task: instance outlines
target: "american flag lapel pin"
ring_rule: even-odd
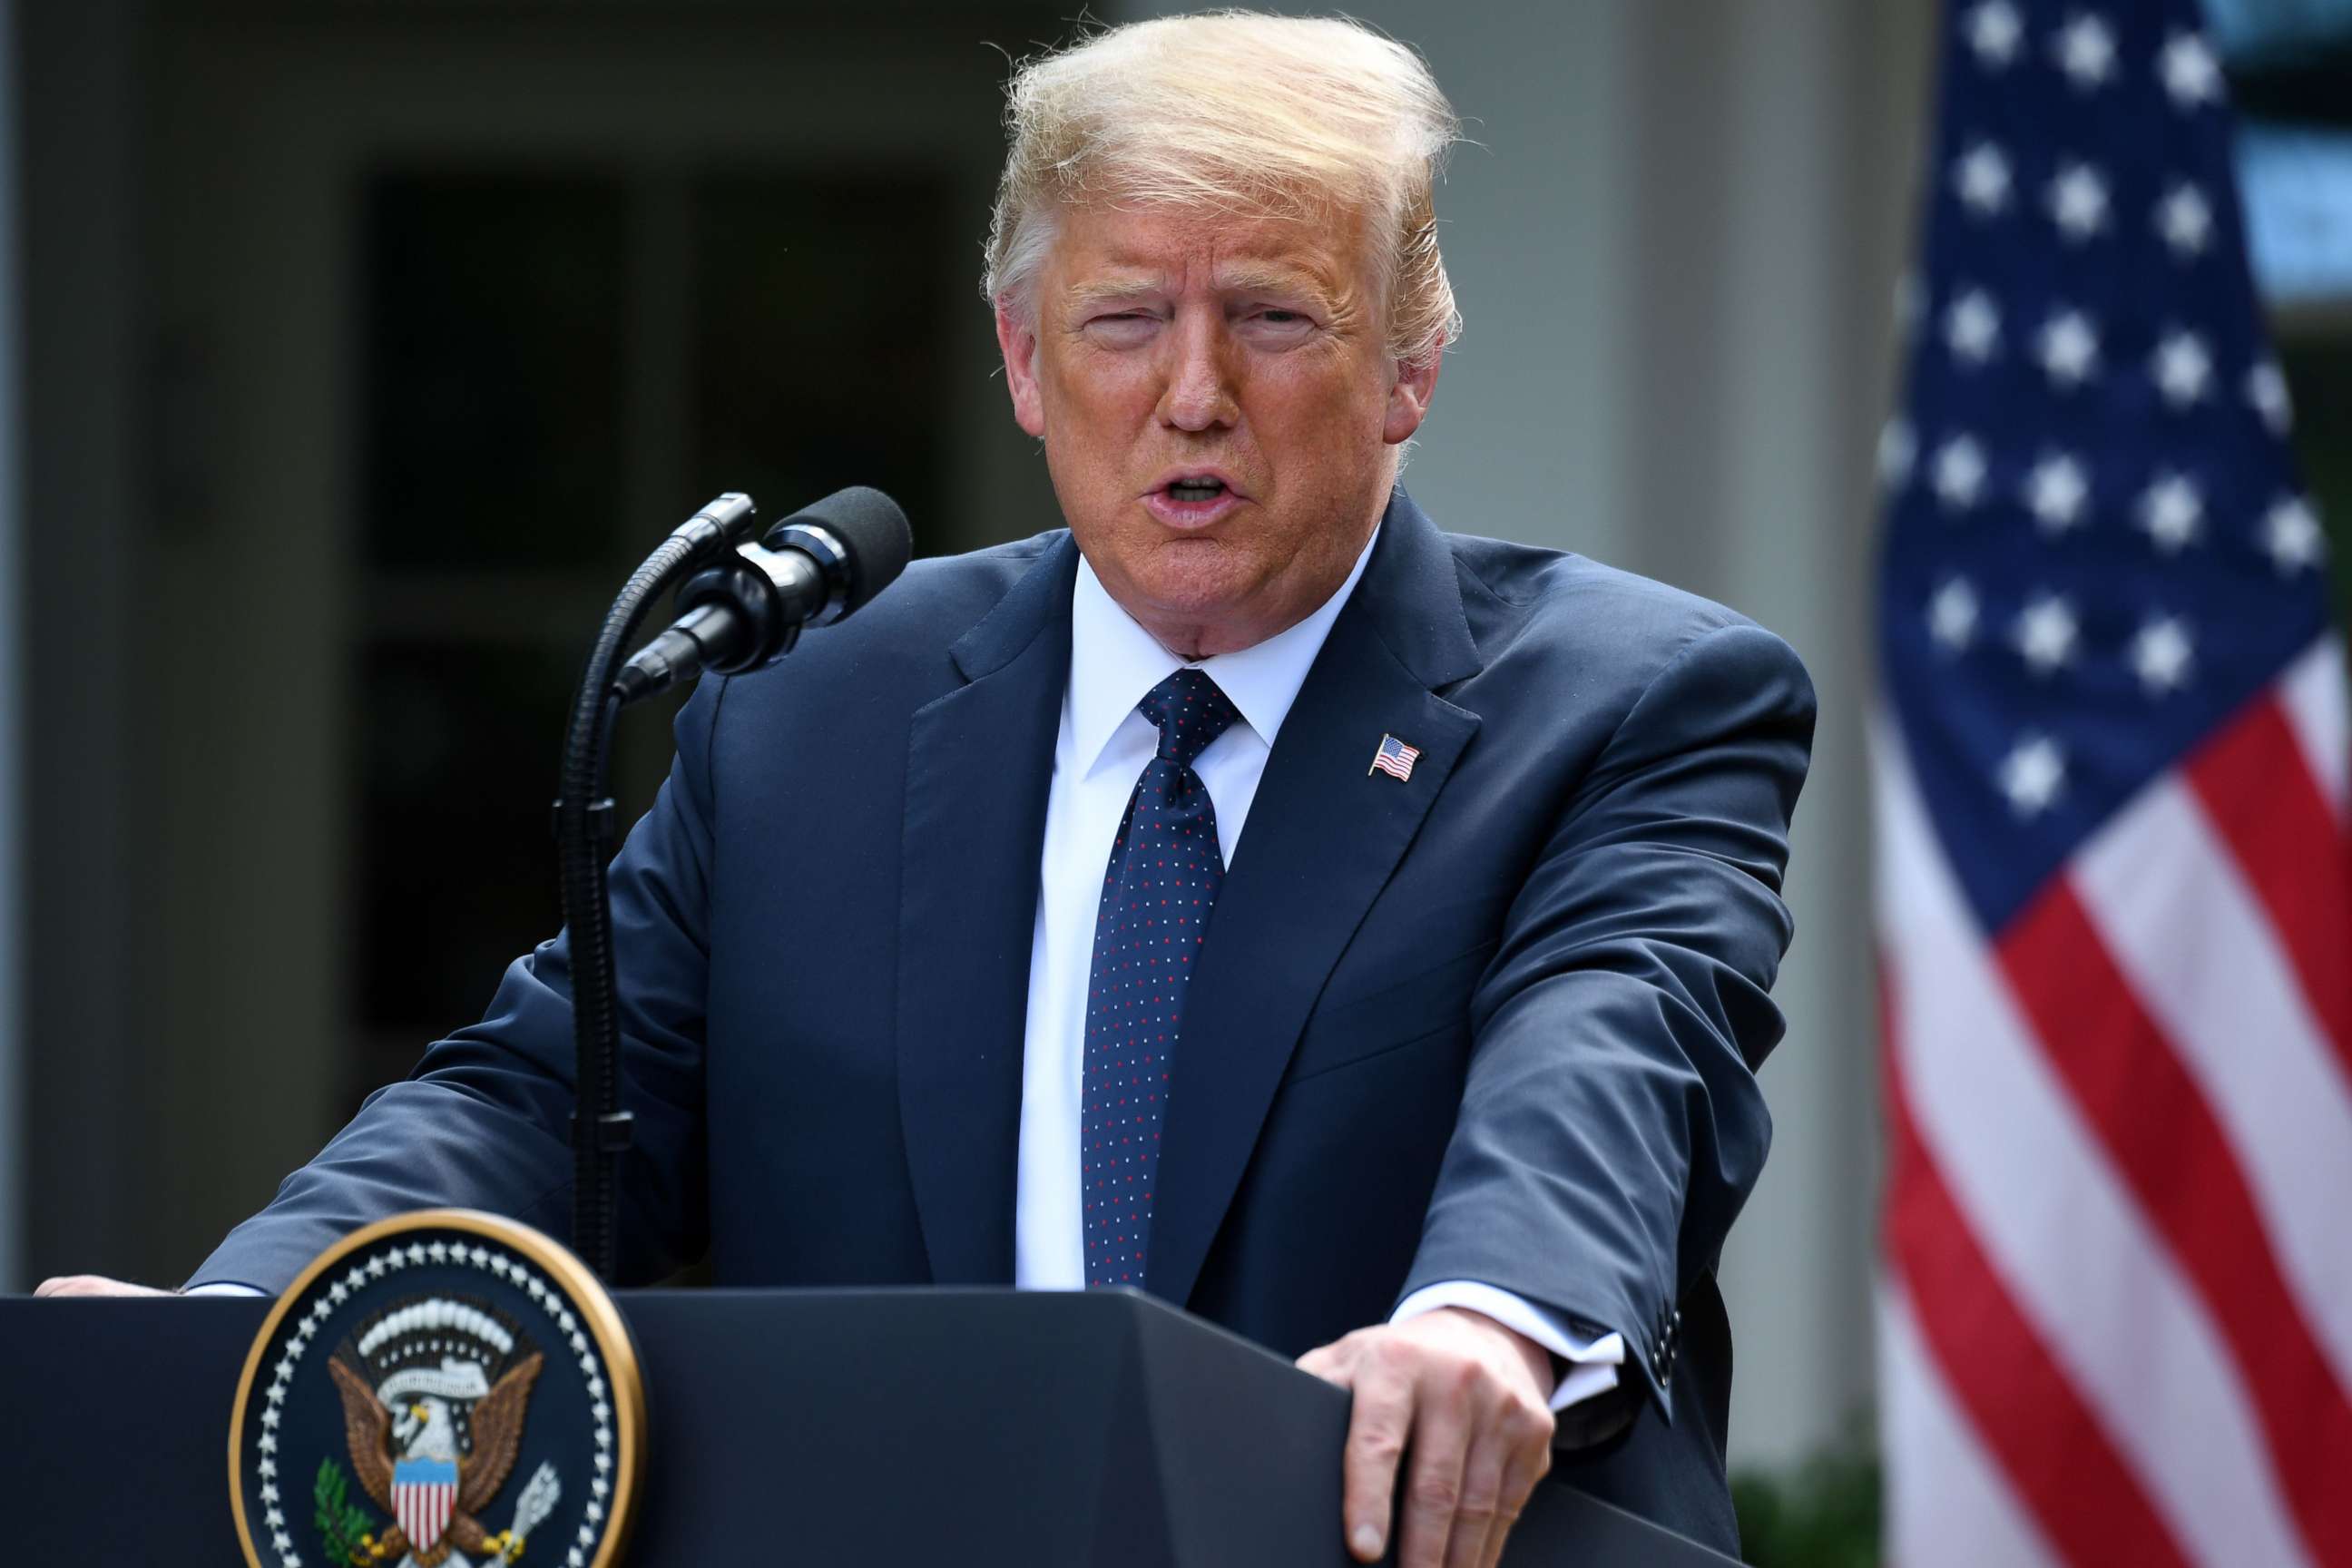
[[[1413,765],[1421,753],[1419,749],[1406,743],[1389,734],[1384,734],[1367,772],[1367,777],[1375,770],[1386,773],[1402,781],[1410,779]]]

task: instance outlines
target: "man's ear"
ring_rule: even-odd
[[[1423,361],[1395,361],[1396,377],[1390,391],[1384,421],[1383,440],[1390,445],[1400,445],[1412,437],[1426,416],[1440,372],[1444,344],[1442,341],[1432,347]]]
[[[995,302],[996,331],[1017,425],[1030,437],[1043,439],[1045,426],[1042,395],[1037,373],[1037,333],[1019,318],[1010,299],[1002,296]]]

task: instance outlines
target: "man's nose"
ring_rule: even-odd
[[[1162,422],[1189,432],[1199,432],[1233,425],[1239,415],[1227,362],[1229,346],[1221,323],[1197,312],[1179,319],[1171,336],[1172,363],[1158,412]]]

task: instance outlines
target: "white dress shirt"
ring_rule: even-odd
[[[1117,604],[1082,558],[1073,595],[1071,671],[1060,718],[1041,856],[1041,889],[1034,931],[1025,1034],[1015,1221],[1015,1284],[1024,1289],[1080,1289],[1085,1282],[1080,1161],[1082,1067],[1087,993],[1102,876],[1137,780],[1158,749],[1158,729],[1136,706],[1153,687],[1187,663],[1168,651]],[[1372,548],[1369,542],[1345,583],[1311,616],[1264,643],[1199,661],[1242,717],[1202,750],[1192,765],[1214,807],[1220,852],[1230,867],[1276,737],[1335,620],[1360,578]],[[1396,1307],[1391,1322],[1450,1305],[1475,1310],[1535,1341],[1571,1364],[1552,1394],[1554,1409],[1614,1388],[1624,1356],[1622,1335],[1581,1336],[1550,1314],[1500,1289],[1473,1281],[1447,1281],[1419,1289]]]

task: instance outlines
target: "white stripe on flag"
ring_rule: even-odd
[[[2059,1561],[2037,1532],[2030,1515],[1953,1397],[1915,1322],[1908,1295],[1900,1283],[1889,1280],[1879,1290],[1881,1442],[1886,1459],[1886,1557],[1906,1568],[2034,1568]]]
[[[1881,721],[1871,746],[1879,817],[1878,921],[1895,971],[1892,1032],[1920,1137],[2021,1311],[2105,1427],[2186,1551],[2209,1563],[2289,1565],[2308,1562],[2264,1454],[2252,1410],[2214,1321],[2172,1264],[2048,1063],[1985,948],[1917,796],[1895,725]]]
[[[2352,1385],[2352,1233],[2347,1230],[2347,1202],[2352,1199],[2352,1092],[2266,917],[2201,807],[2177,773],[2167,773],[2087,840],[2076,858],[2073,881],[2106,946],[2152,1017],[2161,1026],[2224,1132],[2259,1206],[2273,1255],[2339,1378]]]
[[[2343,645],[2334,633],[2322,637],[2287,668],[2278,683],[2279,697],[2314,775],[2320,781],[2322,794],[2335,807],[2340,819],[2347,814],[2347,770],[2352,768],[2352,729],[2347,729]]]

